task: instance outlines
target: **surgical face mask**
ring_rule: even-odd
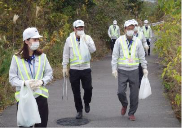
[[[127,36],[132,37],[134,34],[134,30],[127,30],[126,33]]]
[[[31,46],[30,47],[31,51],[32,49],[33,51],[38,49],[40,44],[39,44],[38,40],[37,42],[33,42]]]
[[[77,30],[77,35],[79,36],[84,35],[84,30]]]
[[[135,26],[134,30],[135,32],[138,31],[138,26]]]

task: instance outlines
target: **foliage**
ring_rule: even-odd
[[[158,39],[156,43],[155,44],[155,52],[158,53],[158,54],[161,59],[161,63],[164,67],[162,75],[161,75],[164,81],[164,85],[168,93],[172,106],[176,113],[177,117],[177,118],[181,118],[181,15],[179,11],[179,10],[181,6],[181,1],[179,0],[174,1],[172,0],[159,0],[159,8],[164,11],[165,23],[155,27],[155,29],[157,33]]]

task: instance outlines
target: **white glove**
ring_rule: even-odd
[[[148,77],[148,70],[147,69],[143,69],[143,71],[144,77]]]
[[[34,81],[30,81],[29,84],[32,90],[36,90],[38,88],[43,85],[43,81],[41,80],[32,80]]]
[[[30,86],[30,82],[35,81],[32,79],[30,80],[25,80],[24,83],[26,86]]]
[[[151,42],[151,39],[149,37],[149,42]]]
[[[145,47],[144,47],[147,52],[149,48],[149,47],[147,44]]]
[[[63,68],[62,72],[63,70],[63,77],[68,77],[69,73],[68,75],[68,69],[67,68]]]
[[[112,73],[112,74],[116,79],[118,76],[117,69],[116,71],[115,69]]]

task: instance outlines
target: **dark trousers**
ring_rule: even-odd
[[[149,47],[148,51],[148,55],[150,55],[150,43],[148,38],[147,40],[146,40]]]
[[[116,39],[111,39],[110,45],[111,49],[111,52],[113,52],[113,50]]]
[[[143,69],[141,65],[141,62],[139,65],[139,89],[140,87],[141,82],[143,75]]]
[[[39,112],[41,120],[41,123],[39,124],[35,124],[34,127],[47,127],[48,117],[48,105],[47,98],[45,98],[41,96],[40,96],[36,98],[36,100],[38,107]],[[18,105],[19,101],[17,104],[17,111],[18,109]]]
[[[82,88],[84,89],[84,95],[83,97],[85,105],[87,105],[91,102],[92,92],[93,87],[92,86],[91,69],[80,70],[70,69],[69,74],[70,72],[70,81],[73,93],[75,105],[77,112],[82,112],[83,107],[82,103],[80,87],[80,80],[82,84]]]
[[[129,117],[130,115],[134,115],[134,114],[136,111],[138,107],[138,101],[139,85],[139,71],[138,69],[130,71],[129,71],[118,69],[118,97],[123,107],[124,105],[124,107],[128,106],[128,102],[126,94],[127,84],[127,82],[129,82],[130,92],[130,108],[128,113]]]

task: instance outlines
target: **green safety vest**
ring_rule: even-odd
[[[144,25],[143,27],[143,32],[146,39],[149,39],[150,37],[150,31],[151,29],[149,25],[147,31]]]
[[[126,38],[125,35],[123,40],[121,36],[121,42],[120,42],[124,57],[123,55],[123,58],[119,58],[118,60],[118,64],[121,65],[130,66],[135,65],[139,65],[139,60],[140,59],[136,58],[135,54],[136,52],[136,48],[139,40],[140,39],[136,38],[136,42],[133,42],[131,48],[131,54],[130,56],[128,46],[126,42]]]
[[[19,72],[21,76],[21,78],[20,79],[25,81],[26,80],[30,80],[30,76],[29,75],[25,64],[25,60],[23,59],[18,58],[20,57],[14,56],[18,67]],[[38,57],[39,59],[38,68],[35,78],[35,80],[41,80],[43,77],[43,73],[45,69],[46,56],[47,55],[43,54]],[[48,98],[49,94],[48,91],[49,90],[44,87],[42,85],[41,87],[37,89],[33,92],[34,96],[38,96],[40,95],[46,98]],[[20,91],[18,91],[15,93],[15,97],[17,101],[19,101],[20,95]],[[41,61],[42,60],[44,61]]]
[[[75,34],[74,34],[70,36],[71,42],[73,49],[73,58],[70,58],[70,65],[75,65],[82,64],[91,63],[89,62],[83,62],[82,57],[79,51],[78,47],[78,43],[76,42],[76,38]]]
[[[114,37],[118,37],[119,36],[117,30],[118,32],[118,27],[116,26],[115,30],[113,25],[111,25],[111,37],[116,36]]]

